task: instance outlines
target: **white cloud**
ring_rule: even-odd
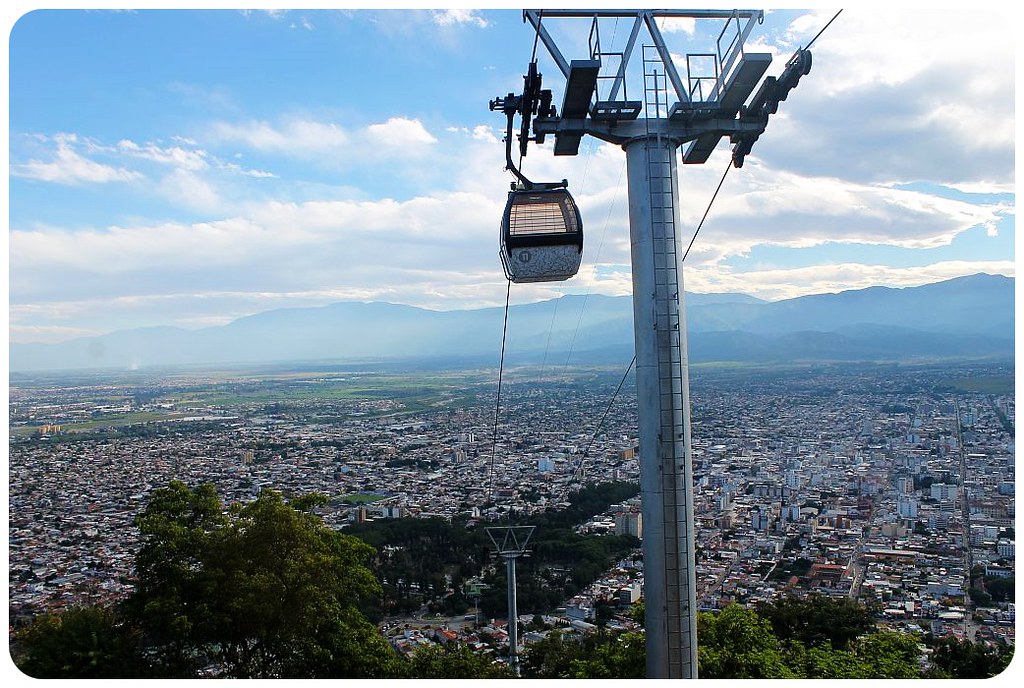
[[[732,170],[702,230],[703,243],[714,245],[719,256],[746,253],[754,245],[761,243],[795,246],[809,246],[825,242],[865,243],[910,248],[932,248],[947,245],[960,233],[979,226],[992,227],[1006,210],[1002,205],[974,204],[915,191],[855,183],[835,178],[804,176],[774,168],[755,160],[741,170]],[[682,215],[686,226],[696,227],[707,206],[685,202]],[[695,194],[697,198],[710,199],[713,192],[709,188],[706,195]]]
[[[683,269],[686,291],[704,293],[743,293],[768,300],[777,300],[818,293],[830,293],[873,286],[911,287],[982,272],[1015,276],[1015,262],[1008,261],[945,261],[923,266],[899,267],[853,263],[829,264],[787,269],[755,270],[734,274],[720,267],[705,269],[697,267]]]
[[[12,296],[61,291],[68,280],[83,276],[96,281],[121,279],[125,285],[143,278],[152,283],[191,283],[222,288],[233,281],[246,284],[273,283],[274,289],[295,290],[298,282],[309,282],[300,289],[320,288],[310,279],[322,274],[344,279],[350,270],[378,274],[368,282],[388,282],[383,273],[390,269],[460,271],[493,256],[492,229],[500,215],[503,201],[465,193],[451,193],[434,197],[420,197],[405,201],[326,201],[297,204],[277,202],[261,205],[248,216],[203,223],[124,227],[68,233],[60,229],[11,230],[9,243],[12,262]],[[180,180],[186,189],[190,180]]]
[[[500,142],[500,138],[496,136],[492,127],[484,125],[479,125],[473,128],[472,133],[473,138],[489,142]]]
[[[667,34],[678,33],[684,33],[690,36],[694,36],[696,29],[696,19],[691,18],[661,17],[656,20],[656,22],[660,31]]]
[[[19,316],[12,313],[12,323],[9,327],[9,335],[10,341],[18,343],[56,343],[78,338],[106,334],[104,330],[76,326],[44,325],[27,324],[23,325],[14,324]],[[48,319],[54,317],[48,311],[34,313],[32,317],[42,317]]]
[[[349,145],[351,137],[347,131],[335,124],[299,119],[291,119],[279,128],[265,121],[255,121],[237,124],[222,122],[213,125],[211,133],[213,137],[227,142],[243,144],[259,151],[272,152],[292,156],[314,155]]]
[[[209,181],[187,168],[180,168],[161,178],[156,188],[161,195],[175,203],[181,207],[203,212],[218,212],[224,209],[224,200]]]
[[[162,148],[154,144],[148,144],[141,146],[130,140],[126,139],[118,142],[117,147],[127,155],[162,164],[193,171],[205,169],[208,165],[206,152],[197,149],[189,150],[180,146],[175,146],[167,148]]]
[[[767,134],[755,145],[753,154],[771,158],[774,164],[817,175],[888,184],[926,180],[951,185],[971,184],[981,180],[1003,185],[1012,183],[1014,170],[1014,24],[989,13],[887,8],[882,22],[872,9],[846,9],[814,45],[812,68],[770,122]],[[806,42],[835,12],[822,11],[802,16],[791,27],[793,43]],[[776,59],[768,73],[778,74],[785,62]]]
[[[277,9],[257,9],[255,10],[247,9],[238,10],[242,15],[247,18],[254,16],[264,16],[276,20],[283,20],[288,14],[289,10]]]
[[[245,168],[235,163],[224,162],[210,155],[193,141],[184,137],[174,137],[175,145],[167,146],[152,142],[138,143],[129,139],[123,139],[112,145],[71,134],[61,134],[53,137],[37,136],[33,141],[37,150],[49,147],[41,156],[52,158],[52,163],[33,159],[24,163],[12,163],[12,176],[68,185],[103,184],[114,182],[132,182],[134,194],[140,197],[150,194],[170,201],[179,207],[206,213],[224,213],[229,206],[222,195],[226,180],[239,177],[259,179],[277,177],[273,172]]]
[[[425,144],[432,144],[437,142],[436,138],[430,134],[418,120],[401,117],[393,117],[380,124],[374,124],[367,127],[366,132],[371,140],[379,144],[390,146],[413,147]]]
[[[437,24],[443,26],[449,26],[463,24],[469,24],[474,25],[480,28],[485,28],[489,25],[486,19],[478,15],[475,10],[467,9],[446,9],[448,10],[433,11],[432,14],[433,21]]]
[[[239,144],[261,153],[280,155],[286,158],[308,159],[328,167],[349,167],[377,163],[382,159],[421,154],[437,140],[418,119],[395,116],[383,122],[374,123],[360,129],[346,128],[334,123],[300,118],[289,119],[278,125],[263,121],[240,123],[219,122],[211,127],[212,144],[221,145]]]
[[[140,174],[127,169],[103,164],[87,158],[74,149],[79,140],[75,135],[60,135],[55,138],[57,145],[51,161],[31,160],[25,163],[12,164],[11,171],[13,176],[69,185],[88,184],[101,184],[113,182],[130,182],[142,179]]]

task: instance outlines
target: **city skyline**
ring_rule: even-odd
[[[502,305],[506,287],[497,256],[497,227],[511,175],[504,170],[503,117],[487,110],[487,100],[520,89],[534,39],[519,10],[236,11],[87,12],[42,10],[9,17],[9,341],[59,341],[138,326],[205,327],[274,308],[312,306],[347,300],[387,301],[441,310]],[[1014,275],[1013,86],[1011,22],[967,12],[878,11],[845,9],[813,46],[813,70],[783,104],[742,169],[730,172],[686,264],[686,289],[697,292],[740,292],[768,300],[870,286],[911,286],[979,272]],[[524,171],[537,178],[567,178],[584,214],[588,237],[580,276],[566,283],[514,287],[513,304],[573,293],[627,294],[630,288],[623,152],[616,147],[586,138],[579,157],[554,158],[548,145],[531,148]],[[754,30],[746,49],[774,53],[771,75],[826,25],[836,10],[777,10]],[[681,215],[687,239],[700,220],[729,159],[724,141],[706,165],[680,169]],[[702,25],[680,22],[663,29],[678,54],[708,50]],[[560,101],[561,79],[540,46],[540,70]],[[590,26],[550,23],[571,44]],[[620,45],[627,31],[621,23],[601,40]]]
[[[226,505],[248,503],[266,488],[293,496],[320,492],[329,500],[314,512],[330,526],[357,537],[377,521],[396,552],[412,541],[440,549],[429,570],[465,577],[421,527],[467,534],[514,508],[527,521],[557,516],[533,536],[550,544],[565,525],[600,546],[603,534],[628,530],[617,515],[637,510],[635,490],[618,491],[638,476],[636,387],[629,383],[613,394],[619,370],[587,368],[552,377],[521,375],[509,381],[499,430],[492,435],[494,382],[490,375],[470,370],[410,377],[409,372],[353,368],[262,368],[252,370],[88,375],[57,385],[50,376],[18,382],[12,398],[10,456],[10,607],[14,623],[85,600],[109,604],[132,592],[131,565],[138,534],[130,524],[149,494],[172,481],[211,485]],[[1014,573],[1013,367],[1006,363],[967,362],[898,366],[859,365],[780,368],[702,368],[694,375],[694,469],[698,596],[701,610],[722,610],[735,603],[751,608],[809,593],[880,606],[872,618],[887,631],[1013,643],[1016,612],[1011,598],[998,603],[994,580]],[[611,559],[590,588],[573,593],[524,583],[545,558],[539,552],[524,569],[520,615],[543,614],[552,626],[572,626],[577,638],[596,629],[593,624],[602,597],[628,586],[626,604],[637,601],[644,579],[635,553]],[[447,598],[445,587],[420,586],[405,616],[386,618],[378,628],[387,636],[408,625],[459,623],[457,641],[479,649],[463,610],[425,618],[415,610]],[[610,480],[619,496],[580,511],[569,499]],[[481,626],[504,610],[503,588]],[[566,577],[567,567],[547,561],[547,576]],[[982,575],[992,599],[979,594]]]

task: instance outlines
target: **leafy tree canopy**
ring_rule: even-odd
[[[771,623],[766,619],[761,618],[754,612],[733,603],[717,614],[698,613],[698,675],[703,678],[797,678],[797,674],[787,666],[780,641],[773,633]]]
[[[973,642],[952,637],[947,637],[935,642],[931,658],[932,669],[928,676],[940,678],[975,679],[991,678],[998,675],[1006,669],[1012,659],[1014,651],[1013,646],[1003,643],[992,645],[979,641]]]
[[[918,637],[911,634],[884,632],[854,634],[854,629],[861,626],[874,627],[862,620],[856,603],[812,598],[805,601],[784,600],[762,607],[766,616],[733,604],[718,613],[699,613],[698,618],[698,670],[700,678],[818,678],[827,679],[850,678],[916,678],[921,676],[918,661],[921,655]],[[814,616],[826,609],[835,609],[838,628],[828,632],[819,627],[825,620]],[[785,613],[775,627],[767,615],[781,610]],[[845,644],[841,649],[833,645],[834,639]],[[798,615],[800,609],[807,609],[805,618]]]
[[[643,634],[630,632],[615,634],[601,632],[580,637],[576,636],[567,637],[562,633],[555,631],[542,640],[528,646],[521,661],[521,672],[523,677],[544,679],[573,678],[580,679],[641,678],[645,677],[645,638]]]
[[[322,500],[309,495],[290,505],[276,492],[264,490],[256,500],[225,513],[213,488],[205,485],[193,490],[177,481],[157,491],[136,521],[143,541],[137,558],[138,587],[126,604],[126,614],[146,632],[146,642],[164,675],[192,676],[203,666],[216,675],[228,677],[315,677],[338,676],[385,677],[396,671],[397,656],[357,607],[360,603],[381,593],[379,585],[367,565],[374,551],[366,543],[326,527],[318,517],[307,511]]]
[[[29,626],[16,632],[12,638],[11,655],[20,670],[33,678],[137,678],[145,675],[140,653],[135,640],[127,630],[119,626],[112,610],[96,606],[71,608],[59,614],[51,613],[40,615]]]
[[[409,678],[448,679],[471,679],[512,678],[513,674],[508,666],[496,663],[489,656],[475,653],[466,646],[433,646],[417,650],[412,656],[404,669],[405,676]]]
[[[827,642],[834,648],[845,650],[854,638],[874,629],[875,623],[872,609],[848,598],[836,599],[820,595],[812,595],[806,598],[788,597],[757,606],[758,613],[769,621],[777,637],[783,641],[799,641],[808,646],[820,645]]]

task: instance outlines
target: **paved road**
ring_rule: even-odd
[[[387,617],[381,627],[387,630],[399,627],[404,627],[407,623],[410,628],[420,628],[446,626],[450,629],[457,631],[474,625],[474,618],[465,619],[466,615],[448,616],[439,616],[428,613],[424,608],[412,614]],[[484,622],[489,621],[481,615],[479,621]],[[472,616],[473,608],[467,613]]]

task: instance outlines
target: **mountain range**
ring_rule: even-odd
[[[768,302],[741,294],[686,294],[686,309],[690,360],[757,362],[920,360],[1014,356],[1014,279],[1000,275],[978,274],[915,287],[899,288],[875,287]],[[10,344],[10,371],[140,367],[186,365],[364,361],[386,359],[428,359],[496,364],[501,350],[504,308],[438,311],[388,303],[341,302],[321,307],[277,309],[241,318],[222,326],[193,330],[171,327],[140,328],[53,344]],[[506,365],[545,362],[620,363],[633,352],[632,297],[590,296],[573,295],[509,308],[505,347]]]

